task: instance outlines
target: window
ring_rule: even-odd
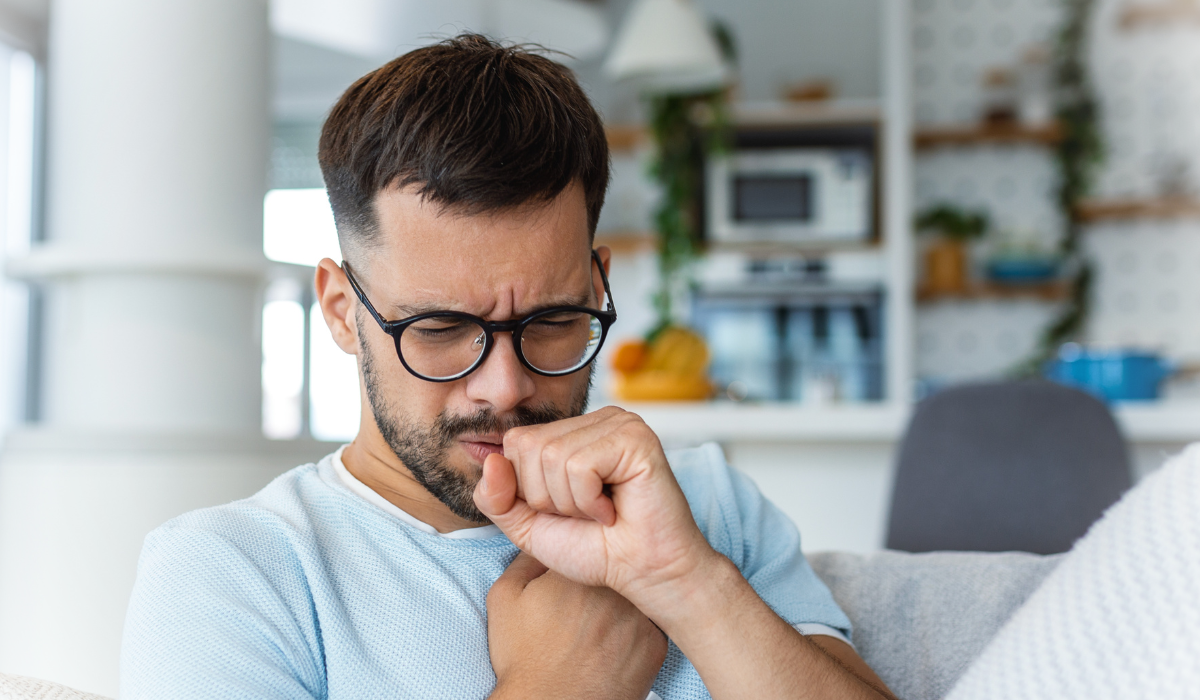
[[[0,271],[9,260],[27,253],[33,238],[35,178],[38,66],[30,54],[0,44]],[[37,375],[30,348],[31,322],[36,323],[37,313],[31,313],[31,304],[36,304],[35,296],[24,283],[0,277],[0,421],[0,434],[25,421],[36,418],[35,387],[28,378]]]
[[[312,281],[315,265],[325,256],[341,262],[332,213],[324,189],[274,189],[264,199],[264,252],[269,259],[281,264],[275,267],[264,301],[262,327],[263,432],[270,439],[288,439],[310,436],[320,440],[343,441],[352,438],[358,430],[360,410],[356,361],[335,345],[313,296]]]

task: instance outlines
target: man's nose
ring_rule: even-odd
[[[530,371],[521,362],[514,347],[512,333],[501,332],[494,335],[494,345],[485,361],[476,370],[466,377],[466,387],[467,397],[473,402],[486,404],[499,413],[511,410],[533,395],[536,389],[536,385]]]

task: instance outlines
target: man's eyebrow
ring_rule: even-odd
[[[413,304],[399,304],[391,306],[389,310],[395,316],[391,317],[398,320],[415,316],[442,311],[450,311],[470,313],[473,312],[451,304],[435,303],[417,303]],[[565,295],[560,297],[554,297],[537,306],[514,315],[514,318],[521,318],[548,309],[561,306],[587,306],[591,298],[587,295]]]

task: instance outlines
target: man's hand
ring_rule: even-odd
[[[665,637],[634,605],[610,589],[580,585],[550,571],[535,559],[522,552],[496,582],[487,595],[489,653],[498,681],[492,699],[558,697],[634,700],[645,699],[666,656],[667,645]]]
[[[474,497],[477,506],[518,546],[567,579],[614,590],[664,630],[694,665],[713,698],[873,698],[888,697],[884,688],[847,644],[828,652],[808,641],[766,605],[731,561],[712,549],[697,526],[655,434],[635,415],[611,406],[586,415],[546,424],[514,428],[504,436],[504,454],[488,455]],[[552,626],[557,606],[552,606],[549,620],[539,624]],[[566,694],[546,686],[550,693]]]
[[[504,435],[504,454],[489,455],[474,495],[477,506],[503,530],[516,545],[556,571],[577,582],[616,590],[662,626],[680,606],[680,591],[689,589],[719,555],[711,548],[696,525],[657,438],[640,417],[612,406],[589,414],[546,424],[515,428]]]

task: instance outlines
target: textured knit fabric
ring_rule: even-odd
[[[83,692],[47,681],[21,676],[5,674],[0,674],[0,700],[109,700],[101,696]]]
[[[1141,483],[1112,508],[1064,558],[1047,580],[1013,616],[948,696],[953,700],[1074,700],[1200,698],[1200,446],[1196,444]]]
[[[121,700],[217,698],[486,698],[495,684],[487,647],[485,597],[490,587],[518,552],[505,536],[456,540],[420,531],[354,494],[338,479],[332,455],[318,464],[295,468],[249,499],[184,515],[155,530],[145,542],[127,618],[122,653]],[[728,467],[716,445],[671,453],[669,458],[699,526],[715,549],[733,560],[762,598],[789,624],[818,623],[849,632],[850,623],[800,553],[798,534],[788,518],[762,498],[750,480]],[[673,644],[652,690],[665,700],[709,697],[696,671]]]

